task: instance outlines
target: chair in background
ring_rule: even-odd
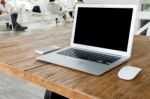
[[[135,32],[135,35],[140,35],[143,34],[147,36],[150,36],[150,21],[149,20],[150,20],[150,12],[147,11],[139,11],[137,12],[137,20],[139,20],[138,26],[137,26],[137,29],[136,29],[137,31]],[[146,21],[147,23],[146,24],[144,23],[145,25],[142,24],[142,27],[140,27],[141,26],[141,21]],[[138,28],[139,26],[140,28]],[[148,21],[148,22],[147,22]]]
[[[5,15],[0,15],[0,24],[4,24],[8,23],[12,25],[12,32],[14,29],[12,23],[10,14],[3,14]]]
[[[41,13],[41,9],[40,6],[36,5],[37,6],[33,6],[32,12]]]
[[[150,22],[149,22],[135,32],[136,35],[141,35],[145,30],[146,32],[146,36],[150,36]]]
[[[57,25],[59,22],[60,17],[62,20],[63,18],[61,17],[65,16],[66,12],[65,11],[61,11],[61,7],[58,3],[50,2],[47,6],[47,10],[49,11],[50,15],[50,17],[54,18]],[[65,20],[64,19],[64,21],[65,21]]]

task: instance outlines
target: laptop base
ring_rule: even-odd
[[[113,68],[117,66],[122,63],[128,59],[127,57],[123,57],[119,60],[109,65],[104,64],[96,62],[89,61],[81,59],[71,57],[58,54],[57,54],[59,51],[66,50],[64,49],[60,50],[59,50],[55,52],[54,52],[38,57],[37,60],[45,61],[46,62],[59,65],[70,68],[78,70],[84,72],[89,73],[95,75],[100,75]]]

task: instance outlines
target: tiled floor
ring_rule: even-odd
[[[27,35],[29,32],[30,31],[40,29],[49,29],[54,26],[56,26],[54,18],[50,18],[50,16],[46,15],[36,15],[29,13],[25,13],[21,14],[18,14],[18,24],[19,22],[22,26],[26,26],[29,28],[24,32],[28,32]],[[6,34],[10,33],[14,31],[11,31],[6,28],[6,24],[0,24],[0,36],[1,34],[8,35]],[[14,34],[13,32],[12,34]],[[15,34],[17,34],[16,32]],[[19,33],[20,35],[20,32]]]
[[[45,89],[38,86],[32,84],[28,82],[17,78],[11,75],[6,74],[2,72],[0,72],[0,99],[43,99],[44,94],[45,90]]]

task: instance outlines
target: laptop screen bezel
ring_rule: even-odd
[[[87,50],[95,51],[100,52],[108,53],[118,55],[130,57],[131,55],[132,46],[134,33],[135,26],[135,22],[136,16],[137,6],[135,5],[119,4],[80,4],[75,7],[75,12],[73,26],[71,40],[71,47],[75,47]],[[78,8],[82,8],[82,7],[86,8],[86,7],[90,8],[88,7],[93,8],[132,8],[133,10],[130,29],[129,35],[129,39],[128,42],[127,51],[125,52],[126,51],[121,51],[115,50],[104,48],[96,47],[85,45],[74,43],[74,39],[76,26],[76,22],[77,18]]]

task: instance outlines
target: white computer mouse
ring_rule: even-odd
[[[125,80],[130,80],[134,79],[137,75],[142,69],[137,67],[131,66],[126,66],[122,68],[121,68],[119,72],[118,73],[118,77]]]

